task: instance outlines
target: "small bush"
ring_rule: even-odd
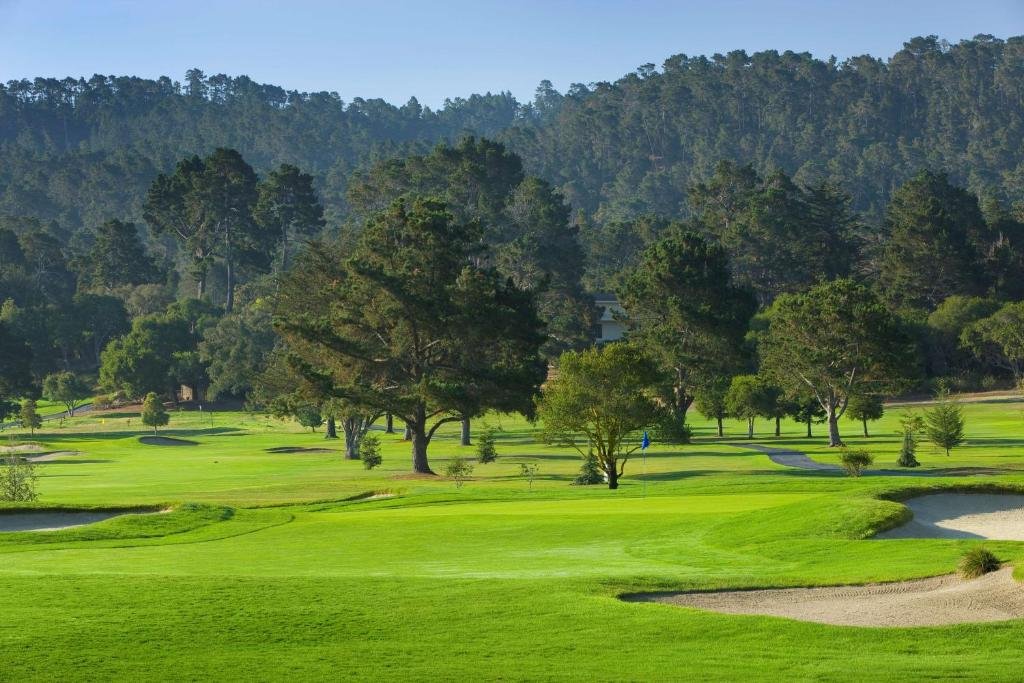
[[[693,429],[687,424],[680,425],[670,414],[664,417],[653,431],[656,439],[661,442],[665,442],[677,444],[687,444],[691,443],[693,435]]]
[[[874,460],[872,456],[865,450],[844,448],[840,456],[840,460],[843,468],[849,476],[856,477],[860,476],[864,469],[872,464]]]
[[[321,426],[325,422],[318,407],[313,405],[303,405],[297,407],[294,412],[295,419],[304,427],[308,427],[315,432],[317,427]]]
[[[481,431],[477,438],[477,455],[479,464],[494,462],[497,457],[495,431],[492,427],[485,425]]]
[[[917,443],[913,432],[909,431],[904,431],[900,454],[897,463],[900,467],[905,467],[909,468],[918,467],[920,464],[916,457],[916,451]]]
[[[155,392],[149,392],[145,398],[142,409],[142,414],[141,418],[144,425],[152,427],[154,432],[157,433],[159,427],[167,425],[169,421],[169,417],[161,401]]]
[[[91,403],[94,410],[107,410],[115,407],[114,396],[107,394],[93,396]]]
[[[976,578],[988,573],[998,570],[1000,566],[1000,562],[990,551],[983,547],[979,546],[971,549],[961,559],[959,566],[959,572],[962,577],[969,579]]]
[[[604,477],[599,467],[596,456],[591,452],[585,457],[579,473],[572,482],[572,485],[595,485],[604,483]]]
[[[445,469],[445,473],[448,478],[453,480],[458,488],[462,487],[467,479],[472,475],[473,469],[473,465],[461,457],[456,457],[449,462]]]
[[[382,457],[380,453],[380,440],[376,435],[370,434],[366,434],[362,439],[360,446],[360,458],[362,461],[365,469],[370,470],[382,463]]]
[[[37,500],[36,483],[37,476],[33,464],[22,457],[13,455],[3,459],[0,465],[0,500],[11,502],[25,502]]]

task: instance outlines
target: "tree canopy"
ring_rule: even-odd
[[[431,473],[426,448],[441,425],[489,410],[531,412],[532,398],[546,375],[546,367],[538,352],[544,338],[533,294],[500,277],[494,269],[476,264],[483,249],[477,224],[457,221],[442,201],[414,198],[397,201],[368,220],[352,253],[343,253],[338,245],[321,244],[307,250],[283,284],[276,310],[277,328],[302,362],[298,367],[337,397],[399,416],[406,424],[412,435],[412,464],[414,472]]]
[[[883,394],[897,389],[914,374],[915,358],[912,342],[900,322],[868,288],[849,280],[837,280],[816,286],[805,293],[781,295],[769,313],[769,329],[760,341],[759,350],[765,370],[783,388],[811,393],[826,413],[829,426],[830,446],[842,445],[837,419],[846,411],[850,397],[860,393]]]

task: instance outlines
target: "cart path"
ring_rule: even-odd
[[[843,468],[839,465],[823,463],[813,460],[803,452],[790,448],[783,448],[752,443],[734,444],[739,447],[757,451],[766,454],[771,461],[779,465],[802,470],[843,474]],[[911,476],[926,477],[988,475],[1019,473],[1019,470],[982,467],[957,467],[955,468],[933,469],[925,470],[908,468],[864,469],[862,476]]]

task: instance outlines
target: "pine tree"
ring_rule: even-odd
[[[495,430],[486,424],[477,438],[477,454],[479,463],[489,463],[495,461],[497,457],[495,442]]]
[[[951,448],[961,445],[964,441],[964,430],[965,422],[962,408],[958,402],[949,398],[948,394],[942,394],[937,399],[934,407],[925,413],[926,432],[930,440],[938,446],[944,449],[948,458]]]

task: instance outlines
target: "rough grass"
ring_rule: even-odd
[[[993,572],[998,570],[1000,566],[1000,562],[994,554],[986,548],[980,546],[971,549],[962,557],[958,567],[959,573],[965,578],[970,579],[979,577],[987,573]]]
[[[835,627],[762,617],[712,614],[660,605],[623,603],[615,597],[626,592],[846,584],[909,579],[952,572],[976,540],[871,540],[873,533],[906,520],[909,511],[898,501],[926,490],[1024,487],[1021,403],[967,404],[969,443],[949,458],[958,467],[994,466],[1008,472],[986,477],[861,477],[789,470],[738,446],[737,438],[715,439],[712,424],[696,423],[696,443],[679,448],[658,443],[648,451],[646,498],[640,459],[629,462],[620,490],[569,486],[581,463],[573,451],[538,444],[533,427],[520,420],[493,416],[501,459],[478,469],[462,489],[441,477],[408,479],[409,445],[380,432],[384,464],[370,471],[336,453],[274,454],[267,449],[339,447],[293,425],[241,413],[206,415],[173,412],[167,435],[198,442],[189,449],[141,447],[138,417],[123,413],[87,414],[36,434],[47,449],[82,451],[76,462],[39,464],[41,501],[29,507],[126,508],[198,502],[164,515],[119,519],[61,532],[0,535],[0,614],[0,678],[11,680],[452,680],[901,680],[931,678],[1018,680],[1023,622],[889,630]],[[892,466],[899,448],[898,421],[891,413],[867,440],[845,435],[852,447],[870,447],[880,467]],[[430,447],[435,472],[457,456],[473,459],[476,447],[459,447],[457,424]],[[1002,559],[1024,567],[1024,545],[1010,542],[985,542]],[[783,438],[762,441],[804,447],[801,425],[789,424]],[[925,470],[950,466],[923,444],[918,454]],[[539,464],[532,493],[518,470],[524,460]],[[820,437],[809,448],[813,458],[838,461]]]

